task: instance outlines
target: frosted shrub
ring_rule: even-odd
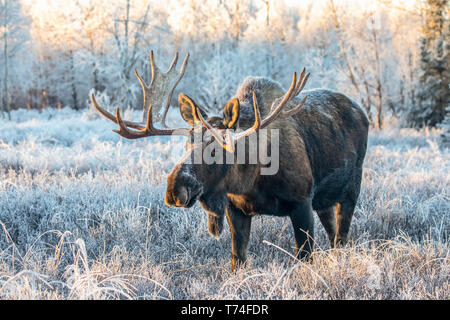
[[[249,265],[235,274],[230,273],[230,235],[226,228],[219,240],[212,239],[207,233],[207,217],[198,204],[190,209],[168,208],[163,201],[167,175],[184,152],[184,138],[155,137],[132,141],[121,138],[111,131],[116,125],[104,119],[89,119],[88,111],[80,113],[64,108],[59,110],[46,108],[42,113],[18,110],[11,113],[13,120],[0,122],[0,299],[209,299],[213,298],[248,299],[318,299],[446,299],[450,297],[448,283],[449,258],[448,231],[450,227],[450,151],[439,147],[438,142],[442,130],[421,130],[390,128],[380,132],[371,132],[364,168],[361,193],[351,227],[350,244],[341,250],[330,250],[325,232],[316,217],[316,249],[312,263],[304,263],[292,257],[294,243],[289,219],[263,216],[254,219],[249,248]],[[184,126],[177,111],[175,107],[168,113],[168,125]],[[141,111],[124,112],[125,119],[140,119]]]

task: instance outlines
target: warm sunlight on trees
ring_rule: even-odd
[[[27,39],[27,36],[25,30],[26,22],[21,11],[20,3],[13,0],[0,0],[0,51],[0,65],[1,101],[0,99],[1,106],[0,111],[7,113],[10,119],[11,102],[11,87],[17,86],[21,85],[17,76],[21,73],[16,69],[19,58],[21,58],[21,51]]]
[[[29,108],[62,105],[78,109],[86,106],[89,91],[94,90],[109,97],[112,102],[124,108],[140,106],[142,97],[139,85],[133,74],[133,69],[137,68],[147,83],[150,79],[148,53],[153,48],[161,65],[168,65],[175,51],[180,51],[180,56],[190,51],[191,57],[186,75],[177,88],[195,97],[208,110],[219,110],[246,76],[251,75],[272,77],[287,86],[291,72],[304,64],[312,74],[308,87],[325,87],[349,94],[365,108],[374,127],[382,128],[384,118],[391,116],[404,120],[408,112],[418,105],[420,98],[419,72],[421,55],[420,37],[434,38],[435,25],[448,28],[448,8],[434,16],[422,0],[402,0],[354,1],[348,0],[306,1],[242,0],[184,1],[168,0],[163,3],[155,0],[74,0],[70,1],[44,0],[21,0],[19,6],[17,1],[2,0],[2,3],[14,3],[19,10],[17,18],[8,19],[8,27],[23,25],[18,18],[30,20],[30,25],[20,37],[8,32],[7,42],[23,43],[28,35],[31,39],[25,46],[26,56],[21,57],[20,70],[4,72],[18,56],[9,54],[10,63],[3,65],[1,79],[8,78],[2,84],[2,92],[11,92],[2,96],[2,108],[23,107],[26,100]],[[25,82],[18,81],[19,77],[11,76],[20,72],[28,74]],[[449,39],[443,39],[444,54]],[[5,48],[4,36],[0,47]]]
[[[447,21],[446,17],[449,11],[449,0],[425,0],[423,10],[425,17],[425,22],[421,29],[422,36],[421,41],[418,85],[418,89],[416,93],[416,102],[409,111],[408,118],[409,124],[414,127],[420,127],[426,125],[435,126],[443,121],[448,115],[448,107],[450,103],[450,73],[449,69],[450,65],[450,26]]]

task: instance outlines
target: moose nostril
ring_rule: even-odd
[[[189,193],[187,188],[183,186],[184,187],[180,187],[179,192],[177,197],[179,201],[180,204],[183,205],[187,204],[189,201]]]

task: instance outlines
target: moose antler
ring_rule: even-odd
[[[135,68],[134,70],[143,90],[143,122],[148,118],[148,111],[155,110],[155,118],[162,123],[163,127],[166,127],[165,120],[173,92],[176,87],[184,75],[185,70],[189,57],[189,52],[186,56],[179,72],[177,72],[175,68],[178,60],[178,51],[176,54],[167,72],[163,74],[155,64],[153,52],[152,50],[150,53],[150,59],[152,75],[151,84],[147,86]],[[119,125],[118,118],[99,106],[95,100],[94,95],[90,96],[95,107],[101,114]],[[146,127],[138,123],[127,121],[123,121],[123,124],[132,128],[142,130],[146,128]],[[164,111],[161,119],[159,112],[164,103]],[[153,105],[157,109],[152,109]]]
[[[92,93],[91,98],[93,103],[96,109],[103,115],[107,118],[119,125],[119,130],[112,130],[125,138],[132,139],[136,139],[151,136],[180,135],[185,136],[189,135],[189,130],[184,128],[174,129],[158,129],[153,126],[153,122],[152,105],[150,105],[147,111],[147,118],[145,126],[134,122],[122,120],[119,108],[116,108],[116,116],[114,116],[110,113],[102,108],[98,105],[93,94]],[[132,130],[128,128],[130,127],[139,130]]]
[[[288,101],[299,94],[303,89],[310,74],[309,73],[305,75],[305,69],[304,67],[298,79],[296,72],[294,72],[291,86],[280,102],[276,106],[276,102],[273,103],[269,114],[261,121],[260,111],[257,102],[255,91],[253,91],[253,105],[255,116],[255,121],[252,127],[239,133],[233,133],[229,130],[219,130],[212,128],[202,116],[199,110],[197,110],[197,116],[206,128],[221,145],[224,149],[230,152],[234,152],[234,147],[237,141],[247,136],[256,132],[260,129],[266,127],[278,118],[282,119],[287,118],[299,112],[306,101],[307,97],[304,97],[300,104],[288,111],[281,111],[286,105]],[[224,132],[226,135],[226,139],[223,138]]]
[[[94,94],[91,95],[91,99],[95,108],[104,116],[115,123],[119,125],[119,130],[112,130],[125,138],[134,139],[150,136],[163,135],[188,135],[188,129],[156,129],[153,125],[153,106],[158,104],[160,109],[165,98],[166,99],[162,121],[163,126],[166,127],[165,123],[165,119],[172,95],[175,88],[181,79],[183,77],[189,56],[188,53],[178,74],[175,68],[178,58],[178,53],[176,53],[169,69],[165,74],[161,72],[154,62],[153,51],[150,51],[150,57],[152,76],[150,86],[147,86],[135,68],[135,73],[142,87],[144,100],[143,107],[143,120],[147,122],[145,125],[134,122],[122,120],[118,107],[115,116],[99,106],[95,99]],[[130,128],[137,129],[137,131],[128,129]],[[158,115],[156,116],[159,120]]]
[[[185,70],[189,57],[189,52],[186,56],[178,73],[175,68],[178,60],[178,52],[176,53],[172,62],[167,72],[164,73],[156,66],[154,58],[153,50],[150,51],[150,63],[152,75],[151,81],[149,86],[147,86],[135,68],[135,73],[141,85],[143,92],[143,122],[147,117],[146,113],[150,105],[155,106],[155,115],[156,121],[161,121],[162,125],[166,127],[165,121],[168,109],[170,105],[171,98],[174,90],[184,75]],[[161,119],[160,111],[164,104],[164,111]]]

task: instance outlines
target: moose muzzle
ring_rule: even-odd
[[[167,206],[183,207],[188,208],[193,206],[195,202],[202,193],[202,189],[201,185],[195,177],[192,172],[193,172],[191,166],[184,164],[179,164],[174,167],[172,171],[169,175],[167,179],[167,188],[165,196],[165,202]]]

